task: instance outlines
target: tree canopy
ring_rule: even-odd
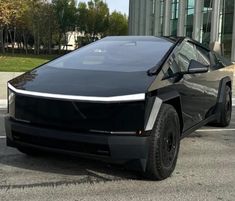
[[[128,20],[127,16],[115,11],[111,13],[107,4],[102,0],[91,0],[87,3],[81,2],[78,4],[76,0],[19,0],[15,1],[9,0],[0,0],[0,43],[1,51],[3,52],[11,50],[14,54],[16,44],[18,49],[27,53],[28,50],[32,51],[36,54],[43,53],[51,53],[51,51],[54,46],[58,46],[59,52],[62,48],[67,47],[68,41],[67,32],[79,32],[83,41],[85,37],[86,42],[81,44],[79,39],[77,39],[78,46],[109,35],[126,35],[128,28]]]

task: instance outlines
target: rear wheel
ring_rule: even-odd
[[[217,126],[224,127],[228,126],[230,124],[232,111],[232,99],[231,88],[228,86],[226,86],[225,91],[223,102],[220,110],[220,115],[221,113],[219,121],[216,124]]]
[[[178,115],[176,111],[172,106],[167,104],[163,104],[161,108],[154,126],[150,139],[149,153],[146,172],[145,173],[148,178],[152,180],[161,180],[165,179],[171,175],[175,168],[177,160],[180,144],[180,124]]]

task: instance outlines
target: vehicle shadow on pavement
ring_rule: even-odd
[[[140,173],[128,170],[122,165],[110,164],[105,162],[73,156],[64,155],[48,153],[44,153],[37,156],[28,156],[19,152],[15,149],[10,148],[6,147],[4,139],[0,139],[0,166],[5,166],[15,169],[20,169],[26,171],[36,171],[43,175],[44,173],[47,174],[49,173],[62,175],[68,177],[76,176],[78,179],[76,183],[97,182],[104,182],[109,181],[122,180],[133,179],[138,180],[141,178]]]

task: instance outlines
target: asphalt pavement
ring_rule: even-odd
[[[166,201],[185,200],[209,200],[214,201],[218,200],[229,201],[235,200],[235,112],[233,112],[232,122],[229,128],[213,128],[205,127],[192,134],[188,137],[182,140],[177,166],[173,174],[169,179],[159,182],[147,181],[142,180],[137,173],[125,170],[122,166],[117,166],[95,161],[59,155],[51,155],[36,157],[30,157],[23,154],[12,148],[6,147],[5,140],[5,133],[3,123],[4,110],[0,110],[0,201],[28,201],[51,200],[55,201],[60,200],[90,200],[111,200],[115,201],[124,200],[162,200]]]

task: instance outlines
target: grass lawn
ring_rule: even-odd
[[[24,72],[32,69],[40,65],[49,61],[58,56],[54,55],[31,55],[13,54],[15,55],[9,54],[0,54],[0,72]]]

